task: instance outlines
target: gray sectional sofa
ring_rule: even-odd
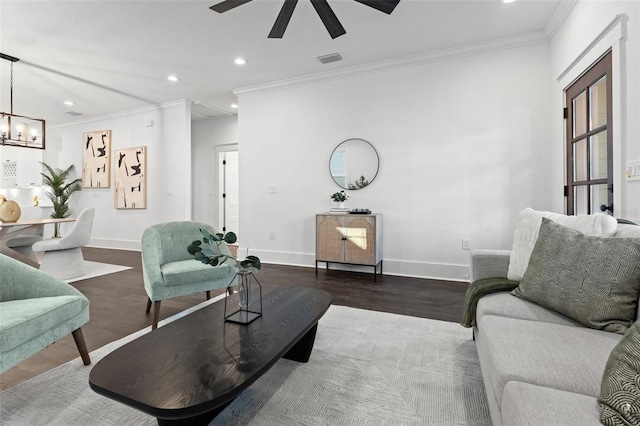
[[[480,297],[476,310],[474,332],[493,425],[521,426],[568,425],[584,426],[600,425],[601,410],[598,403],[604,371],[611,352],[624,335],[586,327],[579,322],[555,311],[515,296],[509,291],[500,291]],[[494,277],[507,278],[511,251],[487,250],[474,250],[471,254],[471,272],[472,280]],[[619,223],[613,237],[640,238],[640,226]]]

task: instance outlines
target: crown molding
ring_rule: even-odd
[[[561,0],[557,6],[551,17],[547,23],[545,27],[544,32],[549,40],[553,39],[553,38],[558,30],[564,22],[576,4],[577,4],[578,0]]]
[[[388,60],[326,72],[312,74],[294,78],[234,89],[233,93],[238,96],[299,86],[345,78],[352,76],[360,75],[438,62],[510,49],[544,43],[550,41],[543,30],[514,37],[502,38],[480,43],[471,44],[448,49],[444,49]]]
[[[150,106],[135,108],[135,109],[97,116],[87,118],[64,123],[56,124],[51,126],[47,126],[47,130],[72,126],[104,120],[123,117],[142,113],[158,111],[159,109],[163,109],[186,105],[190,107],[192,101],[185,99],[181,99],[179,100],[171,101]]]

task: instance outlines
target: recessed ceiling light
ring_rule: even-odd
[[[515,1],[517,0],[502,0],[503,3],[510,3]]]
[[[73,106],[74,104],[74,102],[70,101],[64,101],[64,104],[68,106]]]
[[[229,105],[232,107],[230,108],[236,109],[238,108],[238,104],[232,103],[234,104]]]
[[[179,79],[178,77],[174,75],[171,75],[167,77],[168,80],[172,82],[176,82],[180,80]]]
[[[243,58],[239,57],[234,60],[234,61],[235,64],[240,65],[245,65],[247,62],[247,60]]]

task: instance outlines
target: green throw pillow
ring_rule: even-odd
[[[640,287],[640,238],[617,238],[588,236],[543,217],[538,238],[531,255],[528,266],[518,287],[512,291],[513,295],[531,301],[565,315],[588,327],[617,333],[624,334],[635,320]]]
[[[601,391],[598,400],[602,408],[600,420],[604,425],[613,426],[640,425],[640,322],[635,322],[620,342],[616,346],[611,353],[607,362],[601,385]]]

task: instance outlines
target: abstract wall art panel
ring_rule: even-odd
[[[110,188],[111,139],[111,130],[105,130],[103,131],[89,132],[83,134],[83,162],[82,185],[85,188]]]
[[[135,147],[118,150],[115,150],[115,208],[120,209],[142,209],[146,208],[146,195],[147,191],[146,180],[146,159],[147,147]]]

